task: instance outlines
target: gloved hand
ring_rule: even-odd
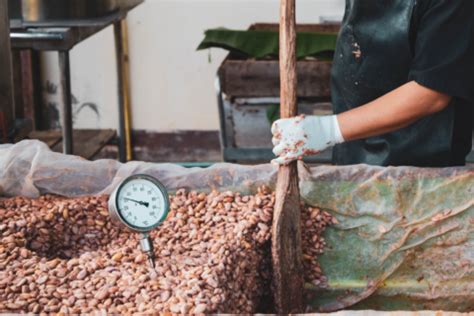
[[[272,141],[274,146],[273,152],[278,158],[274,159],[272,163],[281,165],[285,165],[295,160],[300,159],[307,155],[314,155],[323,151],[329,147],[344,142],[343,138],[336,115],[326,116],[306,116],[303,115],[288,119],[281,119],[273,123],[272,130],[273,137]]]

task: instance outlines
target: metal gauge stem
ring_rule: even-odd
[[[151,239],[148,233],[145,233],[141,234],[140,244],[143,252],[145,252],[148,258],[148,260],[150,264],[153,269],[155,268],[155,261],[153,244]]]

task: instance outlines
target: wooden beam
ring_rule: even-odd
[[[323,23],[325,24],[296,24],[296,32],[322,33],[338,33],[340,29],[340,23],[329,24]],[[256,23],[249,26],[249,30],[266,31],[270,31],[279,32],[279,24],[275,23]]]
[[[111,129],[106,130],[74,130],[74,155],[82,157],[86,159],[92,159],[105,145],[109,144],[116,135],[116,131]],[[37,139],[47,144],[54,152],[62,152],[63,145],[62,142],[62,135],[61,131],[50,130],[52,131],[34,131],[29,134],[29,139]]]
[[[74,145],[73,154],[87,159],[91,159],[105,146],[110,143],[112,139],[116,136],[116,131],[111,129],[105,130],[74,130],[73,137],[73,141]],[[56,145],[52,146],[52,150],[56,152],[62,152],[64,139],[61,139]]]
[[[11,50],[12,69],[13,91],[13,96],[15,107],[14,109],[16,118],[23,118],[24,116],[23,109],[22,90],[21,88],[22,84],[21,61],[20,55],[20,51],[16,50]]]
[[[297,169],[297,165],[295,161],[288,166],[283,166],[279,169],[276,193],[276,198],[272,230],[272,252],[274,289],[276,310],[280,314],[304,312],[303,293],[303,279],[300,220],[301,216]],[[281,118],[288,118],[297,115],[297,99],[296,50],[296,29],[295,0],[281,0],[280,25],[280,65],[281,87]]]
[[[227,96],[232,97],[278,97],[280,93],[279,60],[257,60],[233,58],[231,53],[224,61],[219,68],[218,73],[222,92]],[[297,91],[298,98],[324,98],[330,101],[330,75],[332,62],[328,61],[308,60],[299,60],[297,63],[297,78],[298,82]],[[296,26],[297,32],[338,33],[340,26],[331,24],[300,24]],[[249,30],[266,31],[271,31],[278,32],[279,24],[275,24],[257,23],[250,26]]]
[[[278,97],[280,94],[280,87],[279,68],[278,61],[266,60],[236,60],[226,59],[219,69],[218,73],[222,90],[227,96],[236,97]],[[303,60],[297,62],[298,85],[297,90],[298,97],[313,98],[318,98],[330,100],[330,77],[332,62],[326,61]]]
[[[9,129],[13,127],[15,116],[14,109],[13,84],[11,50],[10,37],[10,25],[8,13],[8,1],[0,1],[0,113],[2,111],[7,125],[6,128]]]

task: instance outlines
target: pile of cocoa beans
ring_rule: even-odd
[[[156,268],[152,269],[139,248],[137,235],[122,228],[110,220],[107,207],[107,196],[74,198],[66,198],[46,195],[34,200],[20,197],[0,199],[0,312],[60,313],[73,314],[96,312],[109,313],[146,313],[166,311],[176,313],[255,313],[270,296],[271,270],[270,245],[272,213],[276,196],[266,188],[260,188],[254,196],[243,196],[234,192],[217,192],[205,193],[178,191],[170,199],[171,210],[165,222],[151,234],[155,249]],[[302,219],[305,275],[308,282],[322,286],[325,280],[316,257],[323,252],[325,243],[321,236],[327,226],[335,220],[327,213],[315,208],[304,208]]]

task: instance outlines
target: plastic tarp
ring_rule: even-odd
[[[319,259],[328,282],[325,288],[307,285],[311,297],[310,302],[314,310],[330,311],[348,308],[372,308],[384,310],[407,309],[412,310],[423,309],[459,311],[474,311],[474,168],[423,169],[407,167],[385,168],[362,165],[343,167],[326,166],[310,168],[299,164],[301,197],[307,204],[324,209],[335,215],[340,223],[326,230],[327,249]],[[171,191],[181,188],[200,191],[219,190],[233,190],[248,194],[262,185],[275,186],[277,169],[271,165],[249,166],[218,164],[206,169],[195,168],[189,169],[171,164],[156,164],[140,162],[121,163],[111,160],[88,161],[80,158],[51,152],[46,145],[37,141],[24,141],[14,145],[0,145],[0,195],[37,197],[43,193],[70,196],[109,194],[122,179],[132,174],[145,173],[157,177]]]
[[[300,169],[301,194],[306,203],[328,210],[337,217],[340,224],[328,229],[325,236],[328,247],[319,260],[328,279],[328,289],[316,290],[312,304],[322,311],[331,311],[349,307],[365,299],[356,307],[395,310],[437,309],[457,311],[474,311],[474,168],[427,169],[411,168],[385,168],[360,166],[355,167],[327,167],[308,170]]]
[[[227,164],[218,164],[210,168],[205,169],[197,168],[189,169],[173,164],[157,164],[141,162],[130,162],[126,164],[122,164],[114,160],[104,160],[90,161],[74,156],[68,156],[50,151],[46,144],[38,141],[23,141],[15,145],[0,145],[0,195],[36,197],[43,194],[53,194],[71,197],[85,195],[110,194],[120,181],[133,174],[149,174],[160,180],[170,192],[182,188],[200,191],[209,191],[213,189],[224,190],[235,190],[243,193],[255,191],[260,186],[276,182],[276,171],[271,165],[251,167]]]

